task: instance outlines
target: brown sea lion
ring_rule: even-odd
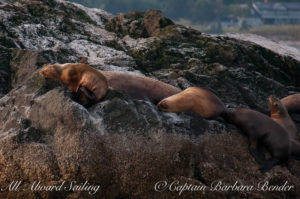
[[[286,108],[281,102],[280,100],[273,96],[268,97],[268,101],[270,109],[270,117],[276,122],[286,129],[286,130],[290,135],[292,139],[296,139],[298,138],[297,133],[297,128],[295,124],[291,118]]]
[[[73,64],[69,63],[64,64],[59,64],[47,65],[40,69],[40,74],[47,78],[51,78],[60,80],[68,85],[69,89],[77,93],[79,88],[87,97],[93,100],[97,101],[103,98],[107,92],[108,86],[107,80],[101,72],[97,70],[92,67],[82,63]]]
[[[280,100],[282,103],[286,108],[289,113],[300,113],[300,92],[299,94],[295,94],[287,96],[288,97],[283,98]]]
[[[216,119],[219,115],[223,113],[225,109],[225,107],[223,103],[215,94],[208,90],[203,88],[195,87],[190,87],[175,95],[173,95],[159,102],[157,106],[159,110],[167,112],[176,112],[191,111],[197,114],[201,117],[207,119]]]
[[[39,72],[45,77],[58,79],[68,84],[72,91],[77,92],[79,88],[87,97],[93,100],[98,101],[104,96],[108,89],[123,91],[133,98],[137,99],[148,100],[156,104],[161,100],[165,98],[178,93],[180,89],[170,85],[154,79],[146,77],[118,72],[110,71],[103,71],[97,70],[90,66],[82,63],[78,63],[74,64],[67,63],[65,64],[57,64],[45,66]]]
[[[157,80],[150,78],[142,76],[112,71],[101,71],[106,78],[110,89],[119,91],[123,91],[133,98],[151,101],[152,103],[156,104],[163,99],[175,94],[179,93],[181,90],[173,86]]]
[[[252,154],[256,161],[262,165],[261,171],[266,172],[270,170],[273,166],[280,164],[285,163],[292,154],[292,140],[289,135],[283,127],[266,115],[259,112],[244,108],[236,108],[238,109],[229,110],[225,111],[222,115],[227,122],[235,125],[239,127],[248,136],[250,153]],[[268,160],[265,160],[265,156],[262,148],[266,148],[270,153],[272,157]],[[295,155],[299,155],[297,152],[299,143],[295,141],[293,144]]]

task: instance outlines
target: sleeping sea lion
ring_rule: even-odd
[[[215,94],[208,90],[203,88],[195,87],[190,87],[177,94],[171,96],[159,102],[157,106],[159,110],[167,112],[177,112],[175,113],[186,111],[191,111],[195,113],[201,117],[207,119],[215,119],[224,112],[225,108],[223,103]]]
[[[67,63],[65,64],[56,64],[44,66],[40,71],[40,74],[48,78],[53,78],[58,79],[69,85],[69,87],[72,91],[77,92],[79,88],[88,98],[97,101],[101,100],[109,89],[120,91],[123,91],[135,99],[148,100],[155,104],[165,98],[178,93],[180,89],[160,81],[147,77],[124,73],[111,71],[103,71],[97,70],[87,64],[81,63],[71,64],[73,63]]]
[[[60,80],[68,85],[69,89],[74,92],[78,92],[78,88],[91,99],[97,101],[103,98],[107,92],[108,86],[107,80],[101,72],[97,70],[92,67],[82,63],[72,64],[69,63],[65,64],[59,64],[47,65],[40,69],[40,74],[47,78],[51,78]],[[92,92],[92,95],[89,95],[88,91],[85,88]]]

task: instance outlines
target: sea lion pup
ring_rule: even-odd
[[[203,88],[195,87],[190,87],[175,95],[173,95],[159,102],[157,106],[159,110],[167,112],[177,112],[175,113],[186,111],[190,111],[194,112],[203,118],[208,119],[215,119],[225,111],[225,107],[223,103],[215,94],[208,90]]]
[[[260,169],[263,173],[268,171],[274,166],[279,164],[286,163],[292,151],[291,140],[290,136],[282,126],[277,123],[269,117],[259,112],[244,108],[238,108],[225,111],[222,115],[226,122],[233,124],[237,126],[248,136],[249,142],[249,146],[250,152],[257,162],[263,166]],[[260,149],[265,148],[270,152],[272,157],[268,160],[265,160],[265,156],[263,151]]]
[[[40,74],[47,78],[51,78],[60,80],[68,85],[69,89],[74,92],[78,92],[79,88],[88,98],[92,100],[97,101],[103,98],[107,92],[108,86],[107,80],[101,72],[97,70],[92,67],[82,63],[71,64],[70,62],[65,64],[60,64],[46,65],[40,69]]]
[[[290,95],[284,98],[283,98],[280,100],[282,103],[286,108],[289,113],[300,113],[300,93],[296,94]]]
[[[77,92],[79,88],[88,98],[98,102],[107,92],[108,88],[112,90],[123,91],[133,98],[142,100],[146,100],[150,101],[155,104],[156,104],[161,100],[165,98],[178,93],[180,89],[170,85],[154,79],[142,76],[111,71],[103,71],[97,70],[90,66],[82,63],[78,63],[74,64],[67,63],[65,64],[59,64],[49,65],[42,68],[39,72],[45,77],[58,79],[68,84],[72,91]]]
[[[286,129],[286,131],[291,135],[289,136],[293,139],[297,139],[298,138],[297,133],[297,128],[290,116],[286,108],[281,102],[281,101],[274,96],[269,96],[268,101],[270,109],[270,117],[276,122]]]

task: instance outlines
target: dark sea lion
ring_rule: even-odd
[[[270,117],[276,122],[286,129],[292,139],[296,139],[298,138],[297,133],[297,128],[295,124],[291,118],[286,108],[281,102],[280,100],[273,96],[270,96],[268,99],[269,106],[270,108]]]
[[[290,135],[286,131],[283,127],[269,117],[259,112],[244,108],[238,108],[225,111],[222,115],[227,122],[233,124],[237,126],[248,136],[250,153],[252,154],[256,161],[262,165],[261,172],[267,172],[274,166],[279,164],[286,163],[288,159],[292,153],[292,144]],[[265,159],[263,148],[266,148],[270,153],[272,157],[268,160]],[[295,141],[294,148],[295,146],[295,151],[299,149]]]
[[[157,106],[159,110],[167,112],[177,112],[175,113],[186,111],[191,111],[197,114],[201,117],[207,119],[216,119],[219,115],[223,113],[225,109],[223,102],[213,93],[207,89],[196,87],[190,87],[179,93],[171,96],[159,102]]]

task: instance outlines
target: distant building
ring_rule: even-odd
[[[255,14],[256,15],[261,19],[264,24],[300,24],[300,3],[286,3],[284,2],[270,3],[267,1],[263,2],[254,2],[252,5],[252,9]]]
[[[222,17],[221,20],[221,24],[222,28],[237,27],[241,26],[240,25],[240,21],[239,18],[231,15],[230,16]]]

